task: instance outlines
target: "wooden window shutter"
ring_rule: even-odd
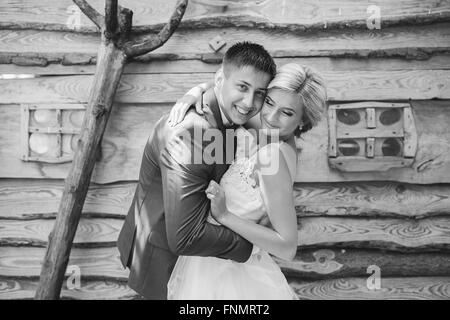
[[[384,171],[392,168],[409,166],[413,163],[417,148],[417,134],[412,111],[410,104],[402,103],[364,102],[358,103],[331,105],[328,110],[329,140],[328,157],[330,166],[346,172],[379,171]]]
[[[62,163],[72,161],[85,111],[85,106],[82,104],[21,104],[21,159],[24,161],[31,161],[51,163]]]

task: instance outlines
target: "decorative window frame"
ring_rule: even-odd
[[[328,110],[329,145],[328,152],[329,166],[345,172],[380,171],[384,171],[395,168],[411,166],[414,161],[417,150],[417,133],[412,110],[410,103],[361,102],[348,104],[331,105]],[[401,139],[403,148],[400,156],[378,156],[374,154],[376,139],[387,139],[389,138]],[[343,155],[339,148],[339,141],[345,139],[357,141],[360,148],[363,143],[365,147],[364,156],[358,155]],[[360,117],[358,123],[358,127],[351,124],[346,124],[338,120],[338,112],[341,110],[348,110],[355,111],[361,114],[365,112],[365,117]],[[393,124],[387,125],[382,124],[379,118],[375,115],[393,108],[398,108],[401,112],[401,119]],[[359,123],[365,121],[365,127]]]
[[[63,155],[63,135],[79,135],[81,127],[80,128],[68,127],[64,127],[62,121],[62,113],[65,111],[73,111],[80,110],[85,111],[86,109],[84,104],[21,104],[21,159],[24,161],[31,161],[49,163],[63,163],[73,161],[73,153],[69,155]],[[41,133],[55,135],[57,140],[57,155],[53,157],[45,156],[34,156],[30,155],[32,151],[30,148],[30,135],[34,133]],[[56,114],[56,126],[40,126],[30,126],[30,113],[37,110],[54,110]]]

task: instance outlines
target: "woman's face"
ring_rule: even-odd
[[[293,135],[296,128],[300,125],[303,114],[303,105],[298,94],[280,89],[276,88],[270,88],[263,105],[260,115],[261,121],[261,129],[278,130],[280,139],[285,139]]]

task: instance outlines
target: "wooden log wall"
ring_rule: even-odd
[[[65,282],[62,294],[63,299],[134,299],[139,297],[125,284],[128,272],[121,267],[115,243],[135,190],[143,147],[154,124],[188,88],[212,77],[226,48],[236,41],[251,40],[264,45],[275,58],[278,66],[292,61],[308,65],[322,72],[328,84],[330,104],[364,101],[411,102],[418,132],[418,153],[412,166],[383,172],[343,173],[329,168],[327,162],[328,132],[326,119],[299,141],[300,152],[295,198],[299,230],[298,253],[293,262],[277,261],[301,299],[450,299],[450,115],[450,1],[429,0],[373,1],[381,10],[381,29],[369,30],[367,26],[367,3],[354,0],[319,2],[314,0],[258,1],[215,1],[191,0],[183,24],[165,45],[149,55],[141,57],[127,66],[116,99],[116,103],[103,139],[101,157],[96,165],[69,263],[81,269],[81,288],[70,288]],[[0,3],[0,74],[33,74],[36,78],[20,79],[0,78],[0,247],[0,299],[32,299],[35,292],[48,235],[51,231],[70,164],[23,162],[20,158],[20,107],[22,103],[37,104],[85,103],[95,67],[99,36],[96,29],[82,14],[79,27],[73,31],[67,21],[73,12],[71,0],[7,1]],[[124,0],[122,4],[134,10],[135,24],[138,30],[158,29],[158,25],[144,26],[149,22],[164,23],[176,0],[156,0],[148,1]],[[381,289],[369,289],[370,266],[378,266],[381,272]],[[219,34],[228,45],[215,54],[207,43]],[[100,10],[104,0],[90,0]]]

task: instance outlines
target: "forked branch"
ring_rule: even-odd
[[[103,25],[104,25],[105,17],[99,13],[91,6],[84,0],[72,0],[88,18],[100,29],[102,29]]]
[[[136,36],[133,40],[129,40],[132,29],[132,20],[133,12],[129,9],[118,6],[118,0],[105,0],[105,17],[99,13],[84,0],[72,0],[90,20],[101,29],[104,29],[105,35],[107,39],[115,39],[120,41],[119,45],[128,58],[142,55],[152,51],[162,46],[171,36],[180,24],[186,10],[188,4],[188,0],[178,0],[174,11],[171,16],[169,21],[164,26],[158,34],[151,34]],[[120,39],[118,39],[117,35],[120,35]]]
[[[133,42],[129,42],[124,48],[125,54],[129,57],[133,57],[142,55],[154,50],[158,48],[164,44],[171,36],[178,26],[182,19],[186,9],[189,0],[178,0],[175,10],[171,16],[169,21],[157,35],[147,35],[136,38]]]

